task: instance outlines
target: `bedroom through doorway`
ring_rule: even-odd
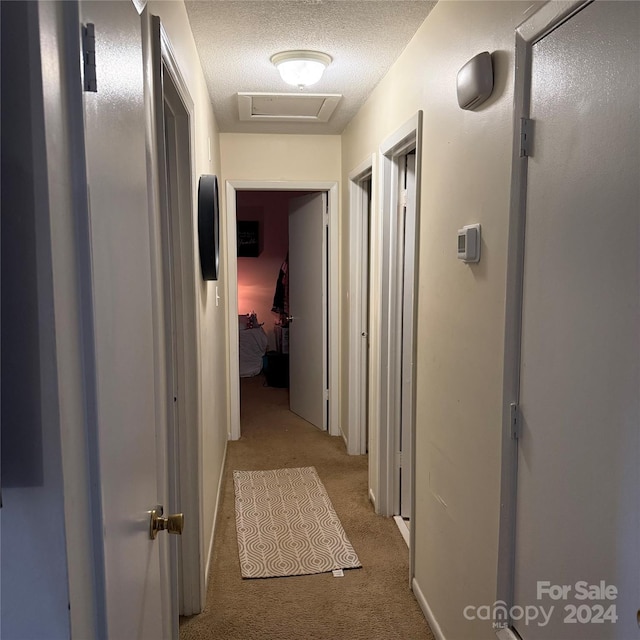
[[[328,245],[327,192],[306,191],[238,190],[236,196],[238,359],[240,383],[240,417],[241,425],[267,414],[270,409],[279,411],[280,421],[288,410],[320,430],[326,430],[328,422],[327,289]]]

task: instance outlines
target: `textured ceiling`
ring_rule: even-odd
[[[186,0],[186,6],[219,127],[222,132],[306,133],[339,134],[353,117],[392,64],[408,43],[435,4],[425,0]],[[328,53],[333,59],[320,82],[306,89],[303,93],[336,93],[344,95],[329,123],[304,124],[239,122],[237,92],[296,92],[295,88],[284,83],[269,58],[275,53],[291,49],[310,49]]]

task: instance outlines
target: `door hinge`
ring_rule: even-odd
[[[517,403],[510,403],[510,415],[511,435],[512,439],[520,439],[521,435],[521,422],[519,412],[519,407]]]
[[[92,23],[87,23],[87,25],[82,27],[82,45],[83,67],[84,91],[89,92],[97,92],[97,79],[96,68],[95,45],[95,25]]]
[[[396,452],[395,456],[396,466],[397,469],[402,469],[403,465],[403,455],[401,451],[400,452]]]
[[[533,120],[526,118],[521,118],[520,123],[521,123],[520,130],[520,157],[531,157],[533,150]]]
[[[328,401],[329,399],[329,389],[325,389],[324,392],[324,400]]]
[[[399,193],[399,206],[402,207],[406,208],[407,204],[408,197],[408,193],[407,189],[401,189]]]

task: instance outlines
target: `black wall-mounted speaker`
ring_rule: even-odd
[[[217,280],[219,271],[219,208],[218,183],[216,175],[202,175],[199,180],[198,195],[198,226],[199,248],[202,276],[204,280]]]

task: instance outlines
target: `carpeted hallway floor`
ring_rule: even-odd
[[[206,609],[201,615],[181,619],[180,640],[383,640],[399,638],[407,640],[432,640],[433,636],[408,585],[408,550],[393,520],[376,516],[367,496],[367,456],[347,456],[342,438],[330,437],[288,411],[288,390],[265,387],[263,375],[242,380],[241,440],[228,444],[224,489],[210,573]],[[363,565],[362,569],[345,571],[344,578],[334,578],[331,574],[251,580],[241,579],[236,539],[232,471],[270,469],[301,466],[315,466],[346,532]]]

